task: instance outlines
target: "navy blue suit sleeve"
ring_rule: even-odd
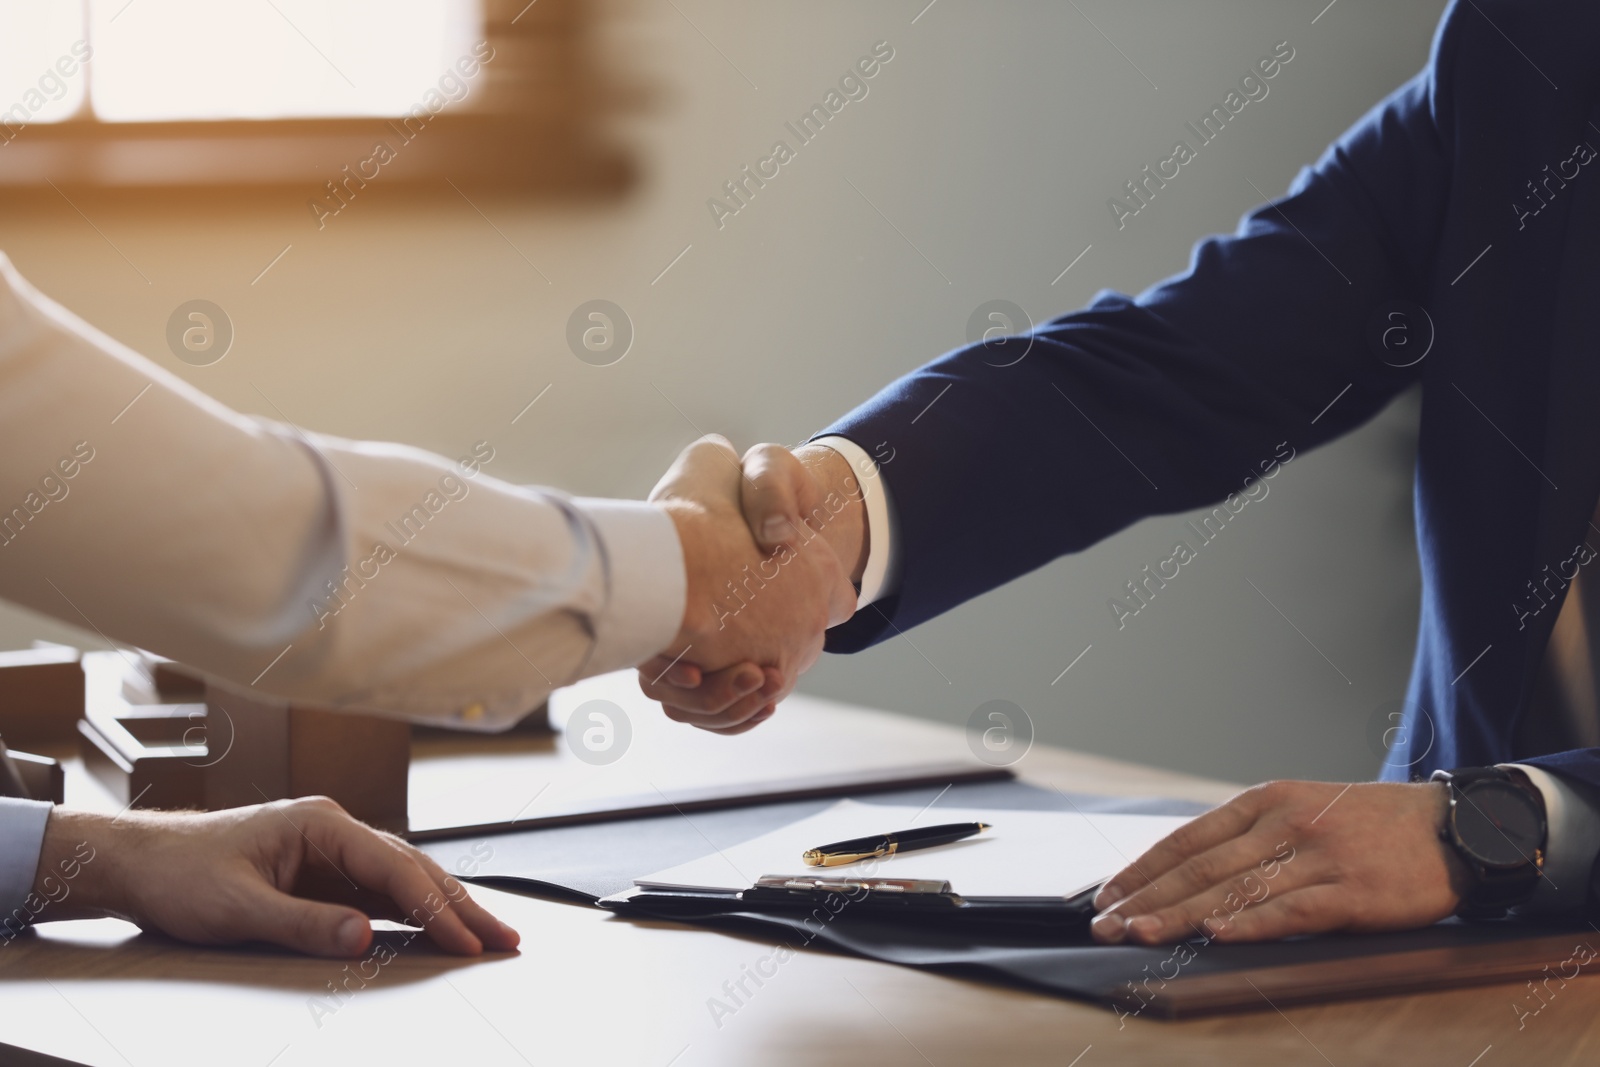
[[[1516,762],[1537,766],[1552,773],[1584,784],[1600,790],[1600,748],[1585,748],[1517,760]]]
[[[1420,302],[1426,290],[1451,174],[1451,99],[1442,71],[1452,44],[1448,19],[1427,69],[1380,104],[1297,177],[1287,196],[1246,216],[1235,233],[1197,244],[1189,270],[1133,298],[1102,292],[1089,307],[1034,328],[1031,346],[1019,361],[1017,343],[961,348],[899,379],[823,432],[848,437],[878,458],[896,510],[901,579],[898,591],[829,633],[828,650],[852,652],[892,636],[1067,553],[1078,551],[1146,516],[1180,512],[1221,500],[1289,449],[1305,449],[1345,433],[1370,418],[1417,375],[1382,361],[1366,339],[1370,325],[1397,298]]]

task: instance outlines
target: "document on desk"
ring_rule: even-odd
[[[1188,817],[1067,812],[891,807],[843,800],[818,814],[727,849],[634,880],[640,888],[700,891],[743,891],[765,875],[933,879],[948,881],[956,894],[972,897],[1023,896],[1070,897],[1112,876],[1173,830],[1188,821]],[[834,841],[942,823],[970,821],[990,823],[989,831],[954,843],[841,866],[808,867],[801,858],[804,851]]]

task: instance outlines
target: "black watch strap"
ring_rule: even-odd
[[[1456,914],[1466,918],[1498,918],[1510,908],[1525,903],[1537,888],[1541,876],[1547,828],[1541,828],[1539,845],[1525,862],[1510,866],[1496,866],[1485,863],[1472,852],[1457,834],[1454,814],[1457,803],[1472,803],[1467,796],[1474,783],[1492,779],[1526,793],[1539,812],[1542,825],[1545,811],[1542,794],[1522,776],[1498,767],[1478,767],[1435,771],[1430,780],[1445,782],[1450,790],[1450,807],[1440,838],[1454,850],[1468,871],[1470,881]]]

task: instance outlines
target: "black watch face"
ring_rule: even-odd
[[[1532,862],[1542,843],[1542,817],[1533,799],[1514,786],[1499,781],[1485,781],[1473,785],[1459,798],[1455,808],[1455,824],[1457,835],[1469,851],[1482,862],[1493,867],[1511,867]]]

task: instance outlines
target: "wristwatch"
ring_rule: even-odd
[[[1532,897],[1541,876],[1547,832],[1547,821],[1542,794],[1522,776],[1495,766],[1435,771],[1430,779],[1449,785],[1449,806],[1440,837],[1457,852],[1469,874],[1469,883],[1456,914],[1468,918],[1496,918]]]

